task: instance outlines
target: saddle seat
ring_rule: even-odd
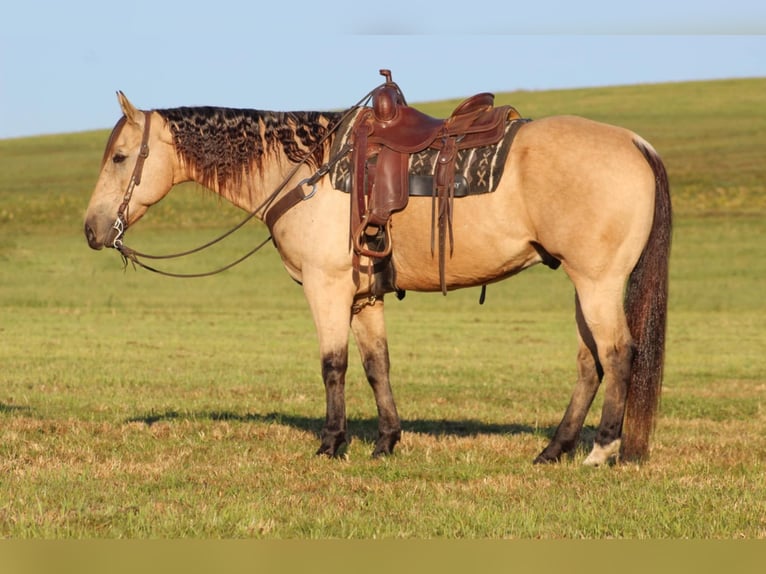
[[[369,144],[380,144],[401,153],[413,154],[429,147],[438,146],[440,138],[459,136],[475,136],[461,147],[471,147],[485,144],[478,140],[495,139],[497,134],[488,133],[499,127],[501,132],[509,106],[494,109],[494,94],[486,92],[477,94],[463,101],[447,119],[435,118],[407,105],[397,85],[388,81],[374,92],[369,127],[370,131],[367,140]],[[482,138],[477,138],[474,134],[485,134]]]

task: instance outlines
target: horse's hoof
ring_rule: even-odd
[[[401,430],[389,433],[381,434],[376,442],[375,448],[372,454],[373,459],[393,454],[394,448],[401,438]]]
[[[315,452],[316,456],[324,456],[328,458],[335,459],[343,459],[347,458],[347,444],[345,443],[333,449],[328,447],[322,446]]]
[[[533,460],[533,464],[552,464],[560,462],[560,456],[553,456],[547,455],[544,451]]]
[[[621,440],[617,439],[606,445],[594,444],[593,449],[583,462],[584,465],[597,467],[616,461],[619,456]]]
[[[329,458],[340,458],[344,456],[347,448],[347,442],[344,431],[337,433],[323,433],[322,442],[316,453],[317,456],[326,456]]]
[[[384,457],[392,455],[394,450],[394,444],[386,444],[385,445],[377,444],[372,454],[372,458],[375,459]]]
[[[563,453],[563,449],[556,442],[552,442],[534,459],[533,464],[550,464],[559,462]]]
[[[321,445],[317,451],[315,453],[316,456],[326,456],[330,458],[335,454],[330,451],[330,447],[323,445]]]

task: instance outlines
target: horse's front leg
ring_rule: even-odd
[[[312,313],[318,335],[322,375],[326,396],[326,418],[320,435],[321,443],[316,455],[341,456],[347,443],[347,431],[345,397],[345,380],[348,361],[348,338],[354,287],[352,282],[334,279],[319,271],[312,273],[304,271],[304,291]]]
[[[326,395],[326,416],[324,425],[321,431],[321,444],[316,454],[333,457],[342,455],[344,448],[347,444],[347,437],[346,432],[347,428],[345,406],[345,377],[347,366],[347,348],[328,352],[322,352],[322,374]]]
[[[372,457],[378,457],[392,453],[395,445],[401,439],[401,424],[394,400],[389,378],[390,364],[384,318],[383,297],[374,300],[361,302],[352,316],[351,326],[361,357],[367,379],[373,391],[378,413],[378,436]]]

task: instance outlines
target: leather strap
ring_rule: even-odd
[[[435,186],[434,200],[438,203],[439,266],[441,292],[446,295],[447,291],[445,274],[447,233],[449,233],[449,248],[451,257],[454,249],[454,241],[452,225],[452,221],[454,194],[454,173],[456,154],[456,137],[444,138],[443,145],[438,155],[434,182]],[[432,225],[432,254],[434,248],[433,229]]]
[[[118,209],[117,215],[117,219],[122,221],[126,229],[127,223],[124,217],[133,193],[135,187],[140,185],[144,164],[149,154],[149,146],[148,144],[150,132],[151,116],[151,111],[144,111],[145,123],[142,136],[142,139],[135,165],[122,202]]]
[[[298,184],[273,204],[265,214],[264,220],[271,234],[273,234],[273,227],[277,220],[281,218],[286,212],[306,199],[307,195],[304,193],[302,184]]]
[[[149,154],[149,149],[148,142],[150,133],[151,117],[151,111],[144,111],[145,123],[143,131],[141,144],[133,174],[133,179],[136,186],[140,184],[141,180],[144,163]]]

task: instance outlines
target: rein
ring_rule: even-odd
[[[200,252],[218,243],[240,229],[261,212],[268,209],[298,171],[321,145],[345,122],[348,117],[367,102],[377,88],[374,88],[344,113],[341,118],[305,155],[303,159],[295,165],[272,193],[237,225],[207,243],[191,249],[173,254],[153,255],[140,252],[125,245],[123,239],[128,227],[126,214],[135,188],[140,184],[144,162],[149,154],[150,111],[144,111],[145,121],[141,145],[134,169],[112,228],[118,231],[110,247],[116,249],[122,257],[125,266],[130,262],[144,269],[161,275],[178,278],[195,278],[211,276],[227,270],[242,262],[257,252],[272,239],[272,234],[246,254],[224,266],[208,272],[185,274],[169,272],[155,268],[144,263],[140,259],[166,260],[178,258]],[[290,206],[309,199],[315,195],[317,182],[327,174],[336,163],[351,150],[351,146],[345,145],[310,177],[299,182],[285,197],[290,199]],[[269,211],[265,218],[270,231],[274,223],[287,210],[284,201],[280,204],[273,215]],[[303,185],[310,185],[314,188],[307,194],[303,193]]]

